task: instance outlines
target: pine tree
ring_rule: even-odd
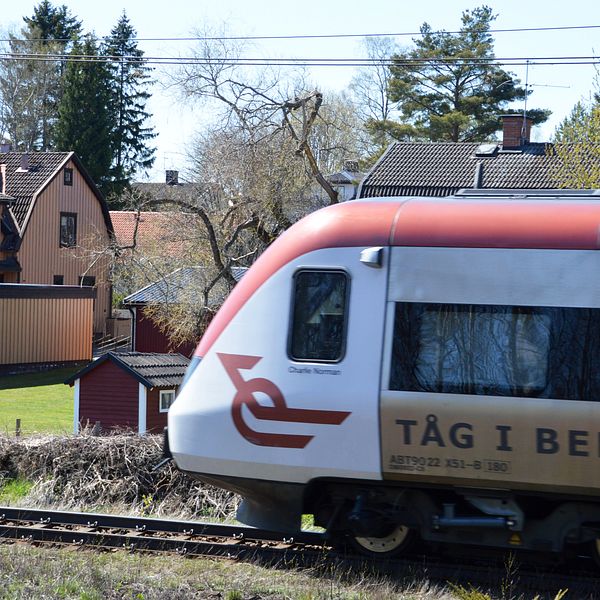
[[[421,139],[433,141],[483,141],[500,128],[499,115],[509,102],[526,98],[528,91],[518,85],[519,79],[494,64],[494,42],[490,32],[490,24],[496,18],[489,7],[483,6],[462,13],[462,25],[459,33],[436,32],[425,22],[421,28],[421,37],[414,40],[415,48],[408,52],[399,53],[393,57],[389,94],[391,101],[398,102],[404,122],[390,124],[387,132],[397,139]],[[550,111],[534,109],[527,112],[535,124],[542,123],[548,118]]]
[[[111,123],[108,105],[109,101],[109,87],[110,75],[103,57],[99,56],[98,42],[92,35],[88,35],[82,43],[76,43],[72,51],[73,59],[68,62],[65,74],[65,90],[58,111],[59,116],[56,128],[56,149],[64,151],[75,151],[95,183],[104,191],[110,180],[110,170],[112,158],[111,145]],[[82,55],[87,57],[85,61],[75,58]]]
[[[54,7],[48,0],[42,0],[38,6],[34,8],[34,15],[31,17],[24,17],[23,20],[31,31],[36,30],[42,40],[53,40],[59,42],[63,50],[68,50],[70,44],[74,43],[80,35],[82,24],[77,18],[71,15],[67,6]]]
[[[6,61],[3,66],[0,82],[2,95],[4,102],[4,116],[5,126],[16,150],[45,150],[52,149],[54,144],[53,129],[56,122],[58,107],[63,89],[64,62],[24,58],[20,60]],[[81,31],[81,22],[71,14],[66,6],[55,7],[47,0],[43,0],[35,7],[33,16],[23,18],[26,25],[21,31],[21,38],[9,35],[10,52],[17,55],[45,55],[65,53],[79,36]]]
[[[150,74],[151,68],[146,65],[143,51],[137,48],[136,33],[124,11],[117,24],[105,40],[102,50],[103,55],[108,58],[108,67],[111,73],[110,104],[114,126],[111,135],[113,158],[111,173],[111,192],[117,194],[128,185],[133,175],[141,170],[144,171],[152,167],[155,159],[155,148],[148,146],[149,142],[157,136],[152,127],[146,126],[146,122],[151,116],[145,109],[147,101],[151,95],[148,89],[152,83]]]

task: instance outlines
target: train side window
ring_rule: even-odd
[[[390,389],[396,390],[501,396],[532,397],[574,400],[600,400],[600,309],[588,308],[396,303],[390,382]]]
[[[289,354],[292,359],[300,361],[337,362],[343,358],[345,347],[347,312],[347,299],[349,287],[347,274],[339,271],[326,271],[307,270],[296,273],[294,280],[292,319],[290,333]]]

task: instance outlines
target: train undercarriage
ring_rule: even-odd
[[[422,487],[417,488],[344,481],[313,481],[308,486],[231,478],[214,480],[201,475],[202,480],[231,490],[243,496],[244,500],[238,512],[238,519],[245,524],[292,534],[299,529],[302,514],[314,514],[314,524],[325,529],[333,541],[342,541],[360,553],[382,557],[399,555],[416,540],[433,543],[469,545],[550,553],[564,553],[567,547],[585,545],[600,566],[600,504],[592,498],[568,496],[533,495],[493,489]]]
[[[419,489],[373,486],[350,487],[338,484],[328,484],[321,488],[309,503],[315,518],[315,523],[333,534],[346,534],[355,548],[362,552],[388,555],[401,553],[416,538],[431,542],[477,545],[516,550],[526,550],[561,553],[567,544],[590,544],[595,559],[600,562],[600,505],[588,499],[563,498],[559,500],[542,496],[528,496],[500,490],[456,489]]]

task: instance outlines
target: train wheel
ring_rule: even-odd
[[[382,537],[352,537],[351,542],[354,548],[362,554],[380,557],[394,556],[403,552],[410,544],[414,540],[414,530],[402,525],[399,526],[386,536]]]

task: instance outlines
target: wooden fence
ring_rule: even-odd
[[[90,360],[92,356],[93,315],[95,296],[95,290],[90,287],[13,284],[0,284],[0,365],[21,365],[35,363],[53,363],[76,362]]]

